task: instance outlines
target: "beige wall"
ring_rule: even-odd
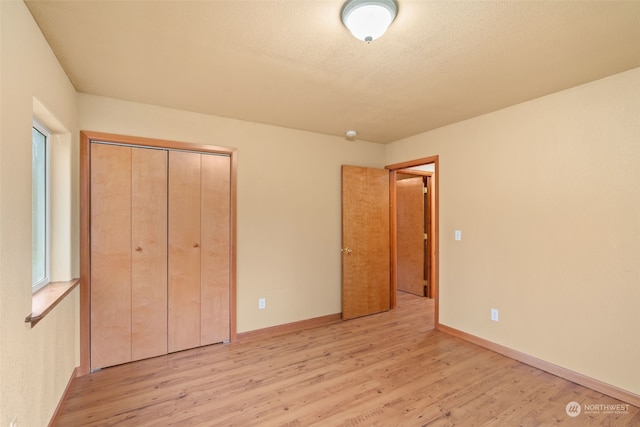
[[[0,201],[0,425],[7,426],[16,417],[18,426],[41,426],[47,424],[78,361],[78,296],[76,290],[32,329],[23,319],[31,312],[31,125],[34,112],[34,97],[39,101],[41,118],[58,125],[52,163],[56,191],[52,189],[53,231],[52,274],[55,280],[66,280],[77,274],[77,214],[77,198],[71,189],[77,154],[76,100],[73,88],[22,1],[0,1],[1,54]]]
[[[640,68],[387,145],[386,163],[394,163],[432,155],[440,155],[440,323],[520,351],[640,395],[640,217]],[[490,321],[490,308],[499,308],[500,322]],[[462,230],[462,241],[453,241],[454,229]]]
[[[340,312],[340,164],[379,166],[440,154],[441,322],[447,325],[640,394],[640,335],[636,332],[640,321],[640,190],[640,68],[385,146],[305,132],[75,93],[22,1],[0,1],[1,43],[0,230],[0,425],[7,425],[17,415],[18,425],[46,425],[78,360],[78,299],[77,290],[32,330],[22,321],[30,310],[30,130],[34,96],[64,129],[55,162],[59,169],[54,178],[63,191],[53,208],[56,218],[54,275],[61,280],[78,273],[77,134],[80,129],[238,147],[238,332],[242,332]],[[500,309],[500,323],[489,321],[489,308]],[[463,230],[463,241],[453,242],[453,229]],[[257,310],[259,297],[267,297],[267,310]],[[63,192],[69,182],[73,190]]]
[[[346,140],[342,138],[181,111],[84,94],[78,94],[79,123],[80,129],[238,148],[237,273],[237,318],[238,332],[242,332],[341,312],[341,250],[340,164],[383,167],[384,145]],[[258,310],[258,300],[261,296],[266,298],[266,310]]]

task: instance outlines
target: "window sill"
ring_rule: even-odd
[[[80,280],[78,277],[69,281],[57,282],[50,283],[40,290],[33,294],[32,299],[32,313],[25,318],[25,323],[31,323],[32,327],[40,321],[79,284]]]

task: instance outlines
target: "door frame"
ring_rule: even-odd
[[[433,239],[429,256],[430,258],[430,274],[433,283],[431,287],[432,297],[434,300],[434,321],[435,329],[439,329],[439,214],[439,156],[436,155],[384,166],[389,171],[390,209],[390,242],[391,272],[390,307],[394,309],[397,305],[396,297],[397,287],[397,194],[396,187],[397,173],[402,170],[417,166],[429,164],[434,164],[434,171],[432,176],[435,180],[432,189],[434,193],[434,198],[431,208],[431,215],[433,227]]]
[[[237,149],[211,145],[190,143],[88,131],[81,130],[80,135],[80,316],[79,320],[80,334],[80,365],[77,370],[77,376],[87,375],[90,371],[90,247],[90,238],[91,222],[90,218],[91,184],[91,156],[90,143],[95,142],[107,142],[137,147],[169,149],[214,154],[224,154],[230,157],[230,276],[230,340],[234,341],[237,337],[236,314],[236,220],[237,198]]]

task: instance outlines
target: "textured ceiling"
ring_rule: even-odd
[[[360,139],[386,143],[616,73],[640,66],[640,1],[449,1],[399,0],[399,15],[384,36],[368,45],[354,38],[342,25],[339,16],[343,1],[328,0],[92,1],[25,1],[77,91],[197,112],[336,135],[355,128]]]

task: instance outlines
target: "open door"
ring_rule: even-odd
[[[390,281],[389,174],[387,170],[344,165],[342,169],[342,317],[345,320],[390,310]]]
[[[424,178],[420,176],[413,176],[401,179],[396,182],[397,212],[397,290],[408,292],[420,296],[426,296],[426,247],[425,242],[427,238],[425,207],[425,192]]]

